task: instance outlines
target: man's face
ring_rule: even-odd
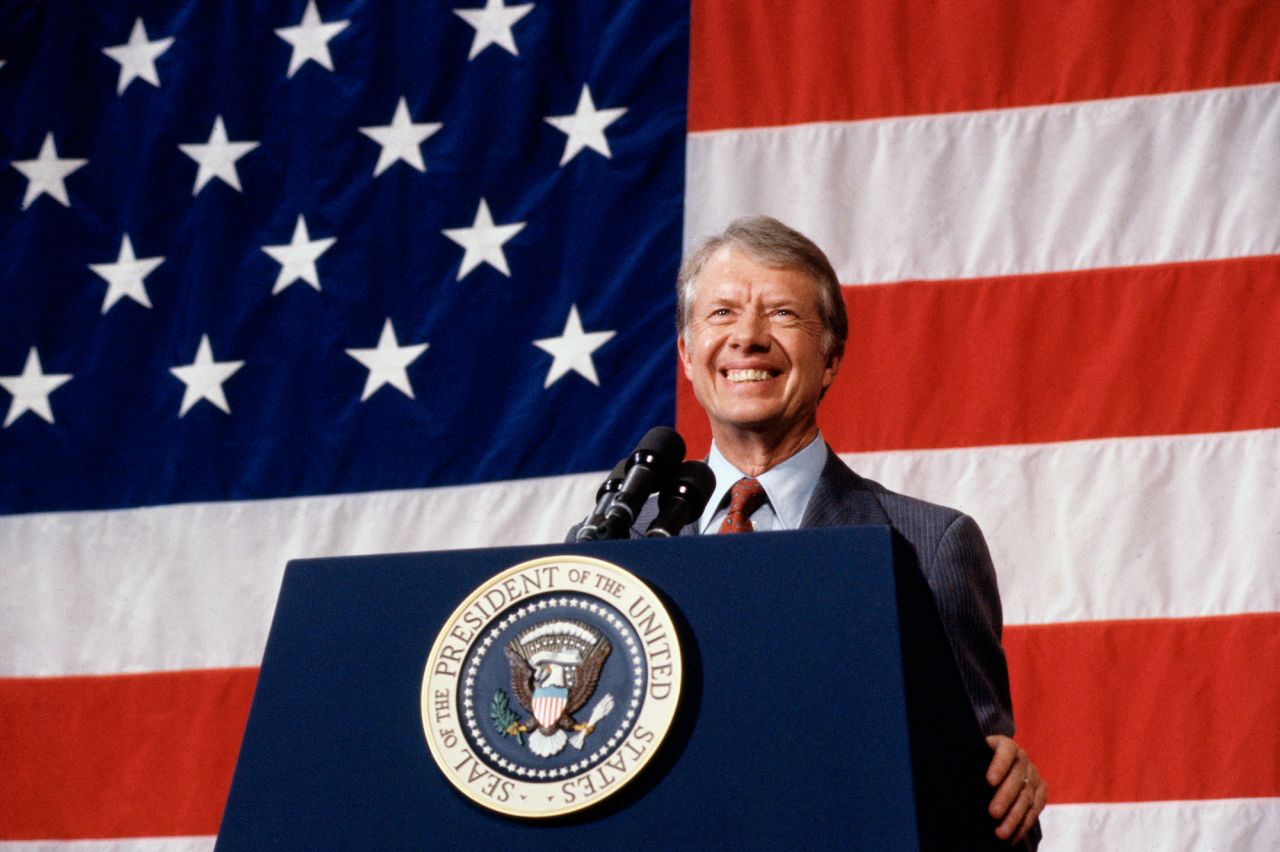
[[[756,262],[738,248],[724,247],[710,258],[698,277],[685,339],[677,341],[682,364],[699,401],[708,414],[714,434],[723,441],[737,430],[772,433],[782,438],[809,427],[815,421],[817,405],[824,389],[834,380],[841,359],[824,353],[824,330],[815,283],[804,272],[769,268]]]

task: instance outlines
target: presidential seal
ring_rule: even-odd
[[[680,651],[672,621],[656,595],[636,577],[616,565],[584,556],[564,555],[525,562],[502,572],[474,591],[447,619],[428,656],[421,692],[421,714],[429,750],[443,773],[459,791],[482,806],[512,816],[550,818],[591,806],[618,791],[649,761],[671,725],[679,695],[682,672]]]

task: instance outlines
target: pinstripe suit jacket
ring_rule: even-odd
[[[801,528],[861,525],[887,525],[896,530],[912,549],[932,593],[962,679],[983,733],[1013,735],[1014,729],[1006,659],[1001,644],[1002,612],[994,569],[983,535],[973,519],[958,511],[894,492],[855,473],[828,447],[826,463],[802,519]],[[652,497],[640,512],[630,533],[639,538],[657,512],[657,500]],[[698,534],[692,523],[682,531],[682,535]]]

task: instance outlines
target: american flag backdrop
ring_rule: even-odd
[[[858,471],[896,489],[967,510],[987,532],[1002,590],[1019,737],[1051,783],[1043,849],[1275,849],[1280,838],[1280,5],[1272,2],[1058,0],[637,2],[282,0],[272,2],[0,0],[0,840],[10,847],[206,849],[218,827],[284,563],[293,557],[554,542],[584,513],[604,472],[653,424],[675,423],[697,454],[708,447],[707,425],[675,367],[672,286],[682,248],[743,213],[768,212],[809,234],[830,252],[851,309],[850,350],[820,419],[825,437]]]

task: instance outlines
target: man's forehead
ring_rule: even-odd
[[[805,270],[792,267],[767,264],[753,257],[742,249],[729,245],[720,248],[710,257],[695,281],[695,300],[733,301],[754,298],[776,301],[818,301],[817,284]]]

